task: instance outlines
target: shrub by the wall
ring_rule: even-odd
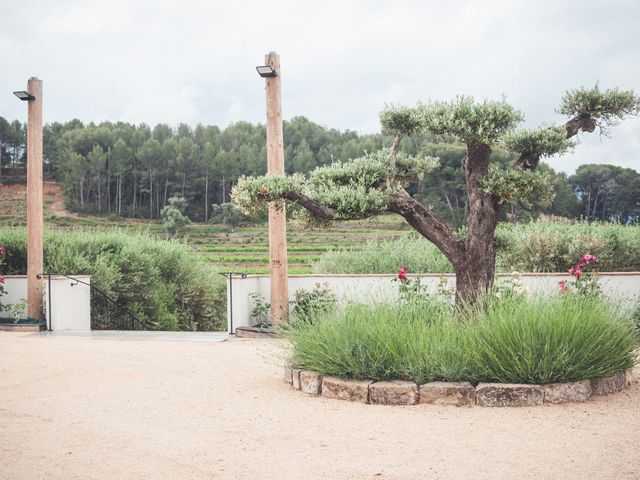
[[[193,253],[189,247],[176,240],[160,240],[144,234],[116,231],[104,232],[83,230],[61,231],[48,229],[45,233],[44,248],[45,272],[73,275],[87,274],[92,276],[92,283],[134,313],[142,320],[149,320],[158,324],[158,329],[212,331],[226,329],[226,283],[214,268]],[[24,229],[0,229],[0,244],[5,245],[7,253],[3,274],[26,274],[26,237]]]
[[[496,267],[498,271],[543,272],[564,272],[571,268],[577,259],[587,252],[600,258],[599,267],[600,271],[640,271],[640,226],[629,226],[610,224],[579,222],[569,223],[549,223],[542,220],[526,224],[499,224],[495,239],[497,256]],[[431,243],[416,234],[410,234],[395,240],[380,242],[370,242],[362,249],[330,252],[323,254],[313,266],[314,273],[373,273],[395,273],[403,265],[412,273],[444,273],[452,271],[452,267],[441,252]]]

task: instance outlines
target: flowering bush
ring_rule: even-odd
[[[516,271],[512,271],[509,278],[503,278],[494,285],[494,294],[496,298],[501,299],[524,297],[529,293],[522,280],[520,273]]]
[[[424,303],[427,299],[428,295],[425,286],[421,284],[421,279],[419,276],[411,280],[407,275],[407,270],[406,266],[402,266],[398,272],[397,277],[392,280],[399,282],[399,299],[400,303],[407,304]]]
[[[398,272],[397,277],[391,281],[399,282],[399,302],[402,304],[423,304],[429,302],[441,304],[449,306],[455,293],[455,289],[449,288],[447,279],[441,275],[436,291],[433,295],[429,293],[427,285],[422,285],[421,280],[419,276],[411,280],[407,275],[407,269],[404,265]]]
[[[289,302],[291,309],[288,322],[289,326],[296,325],[301,323],[312,324],[318,316],[330,313],[337,307],[338,300],[335,294],[329,287],[328,282],[323,284],[316,283],[312,290],[306,290],[302,288],[296,290],[294,299]],[[252,301],[253,306],[250,316],[255,323],[254,327],[271,328],[272,324],[270,313],[271,304],[267,302],[259,292],[254,292],[249,295]]]
[[[601,293],[601,288],[598,282],[597,272],[594,269],[599,260],[596,256],[589,254],[585,254],[576,265],[571,268],[568,272],[573,277],[572,281],[564,280],[559,281],[559,286],[560,292],[564,294],[573,293],[583,297],[598,297]]]
[[[298,322],[313,323],[314,319],[320,314],[326,314],[331,312],[337,307],[337,298],[335,294],[329,287],[328,282],[323,284],[317,283],[312,290],[298,289],[295,293],[295,300],[290,302],[293,307],[291,314],[290,322]]]

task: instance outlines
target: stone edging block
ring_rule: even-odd
[[[627,386],[627,378],[624,372],[620,372],[612,376],[600,379],[596,379],[591,381],[592,389],[594,395],[605,395],[609,394],[614,393],[623,389]]]
[[[322,383],[322,376],[317,373],[309,371],[300,371],[299,375],[299,379],[300,389],[305,393],[311,395],[316,396],[320,395],[321,391]]]
[[[472,406],[476,403],[476,390],[470,382],[431,382],[419,386],[420,403],[439,405]]]
[[[539,405],[543,404],[544,398],[544,388],[538,385],[520,384],[480,383],[476,388],[476,404],[488,407],[514,407]]]
[[[300,383],[300,374],[301,370],[293,368],[292,371],[292,383],[293,387],[297,390],[301,390]]]
[[[285,383],[292,384],[293,382],[293,371],[291,366],[287,364],[285,365],[284,366],[284,377],[283,379]]]
[[[544,392],[544,403],[556,404],[571,402],[583,402],[589,399],[592,395],[592,382],[588,380],[583,381],[549,384],[543,386]]]
[[[366,403],[389,405],[406,405],[425,404],[467,406],[476,405],[487,407],[516,407],[575,402],[584,402],[594,395],[605,395],[622,390],[634,380],[631,370],[601,379],[541,385],[490,383],[480,383],[474,388],[470,382],[431,382],[418,386],[414,382],[397,380],[378,382],[351,380],[334,377],[323,377],[318,373],[293,368],[285,364],[284,371],[284,381],[291,384],[294,388],[310,395]]]
[[[419,399],[419,390],[417,385],[413,382],[396,380],[397,381],[387,381],[372,383],[369,387],[369,398],[371,404],[394,405],[413,405],[418,403]]]
[[[323,377],[322,384],[321,393],[323,397],[352,401],[356,401],[365,403],[369,403],[369,385],[373,382],[367,381],[347,380],[334,377]]]

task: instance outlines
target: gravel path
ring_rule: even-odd
[[[42,336],[0,332],[0,479],[30,479],[402,479],[640,479],[640,389],[637,368],[634,384],[623,392],[584,403],[513,409],[464,408],[427,406],[399,407],[373,406],[309,397],[293,391],[282,380],[282,343],[277,340],[235,339],[220,343],[133,339]]]

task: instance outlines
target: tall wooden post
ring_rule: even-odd
[[[30,319],[42,320],[42,281],[38,279],[37,275],[43,273],[43,134],[42,111],[42,81],[33,76],[28,82],[27,90],[35,99],[28,101],[27,150],[27,274],[28,278],[27,313]]]
[[[272,321],[275,325],[287,320],[288,316],[288,274],[286,228],[286,214],[284,201],[276,201],[269,204],[269,249],[271,284],[270,299]],[[281,80],[279,55],[274,52],[271,52],[265,56],[265,65],[269,65],[276,71],[276,76],[266,78],[267,143],[268,174],[284,174],[284,155],[281,98]]]

